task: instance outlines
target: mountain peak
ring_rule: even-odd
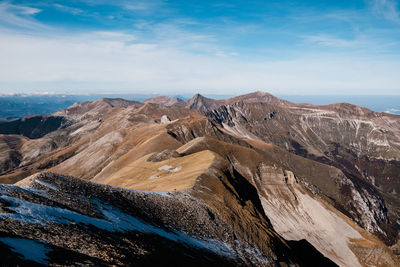
[[[209,99],[211,98],[207,98],[200,94],[201,93],[196,93],[191,99],[191,100],[202,99]]]
[[[224,104],[223,100],[216,100],[202,96],[201,94],[197,93],[191,99],[186,102],[186,107],[190,109],[194,109],[205,112],[206,111],[210,111],[208,110],[214,109],[223,104]]]
[[[227,100],[230,104],[241,101],[254,103],[255,102],[259,102],[275,104],[282,105],[287,105],[291,103],[291,102],[285,100],[279,99],[281,98],[276,97],[269,93],[260,91],[250,93],[246,94],[237,96],[230,98]]]

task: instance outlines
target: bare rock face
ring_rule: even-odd
[[[218,141],[214,139],[201,137],[194,139],[177,150],[180,154],[185,155],[206,149],[211,150],[228,160],[234,169],[236,180],[240,175],[252,184],[257,191],[250,193],[251,189],[243,190],[249,193],[248,197],[268,218],[276,231],[288,240],[307,240],[324,255],[340,266],[363,266],[367,264],[375,265],[380,264],[394,266],[398,264],[396,258],[390,253],[381,254],[382,250],[386,250],[385,245],[375,240],[372,236],[358,227],[344,215],[307,189],[299,178],[291,171],[280,168],[264,159],[261,155],[251,149]],[[246,185],[241,184],[242,191]],[[258,198],[253,197],[258,194]],[[368,260],[363,259],[368,256]]]

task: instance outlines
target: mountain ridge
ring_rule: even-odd
[[[397,261],[392,254],[399,243],[395,219],[400,213],[397,187],[400,151],[398,145],[400,117],[372,111],[347,104],[341,104],[320,106],[295,103],[279,99],[267,93],[257,92],[224,100],[215,100],[198,95],[189,100],[173,104],[142,103],[120,99],[102,100],[78,104],[54,114],[65,118],[69,123],[66,127],[56,129],[37,139],[31,139],[16,135],[0,135],[0,182],[14,183],[36,173],[44,171],[73,176],[99,183],[147,191],[184,192],[204,202],[226,221],[232,220],[225,207],[229,207],[237,214],[242,214],[242,219],[233,219],[236,223],[235,233],[251,238],[251,243],[271,251],[272,247],[251,234],[253,226],[244,227],[246,219],[254,225],[268,225],[295,255],[293,261],[303,262],[296,249],[305,246],[312,253],[313,247],[319,253],[341,266],[396,265]],[[335,234],[324,235],[332,223],[344,233],[335,244]],[[389,246],[393,248],[392,252],[373,235],[377,236]],[[306,244],[288,243],[305,239]],[[293,221],[299,222],[298,227],[293,227]],[[314,214],[317,209],[324,217]],[[258,259],[248,259],[254,263]]]

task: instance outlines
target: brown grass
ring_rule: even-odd
[[[202,151],[184,157],[168,159],[160,162],[148,162],[147,160],[152,154],[143,157],[126,165],[119,170],[103,180],[103,183],[130,189],[153,191],[164,191],[185,190],[193,187],[197,178],[203,173],[207,171],[214,161],[217,155],[209,151]],[[164,166],[171,166],[170,170],[165,170],[161,168]],[[169,171],[175,168],[177,168],[176,172]]]

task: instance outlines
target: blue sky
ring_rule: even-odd
[[[398,1],[391,0],[317,1],[189,1],[143,0],[125,1],[85,0],[22,1],[0,1],[0,93],[23,92],[98,93],[155,93],[164,94],[187,93],[239,94],[257,90],[262,90],[277,94],[400,94],[400,14]]]

